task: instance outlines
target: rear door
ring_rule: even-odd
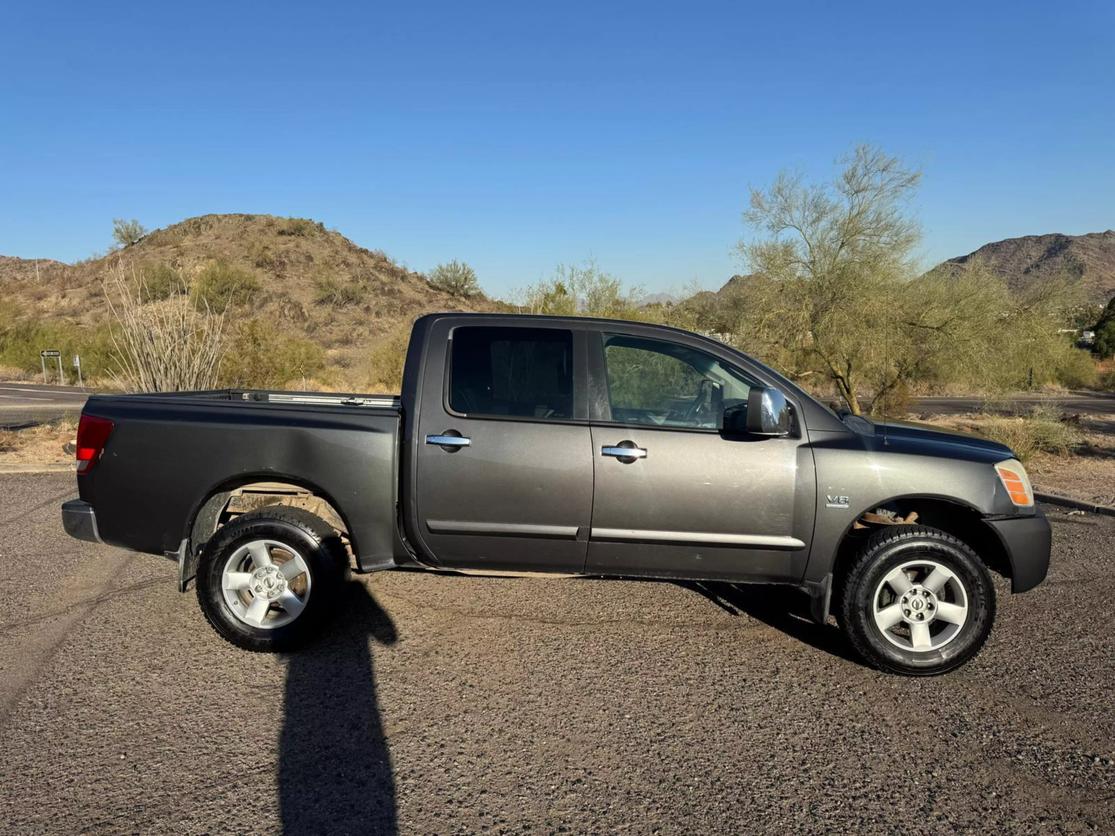
[[[814,516],[815,483],[813,459],[799,420],[792,437],[731,436],[720,431],[724,407],[746,404],[748,391],[756,381],[729,360],[685,342],[618,333],[589,334],[596,353],[589,353],[595,397],[592,433],[596,472],[591,538],[586,569],[590,573],[751,580],[798,579],[804,571]]]
[[[429,344],[445,347],[443,351],[429,350],[417,424],[414,481],[416,532],[428,552],[444,566],[501,570],[575,572],[584,569],[591,512],[593,465],[591,439],[583,397],[578,397],[575,370],[582,359],[583,336],[566,327],[461,324],[462,320],[447,320],[433,330]]]

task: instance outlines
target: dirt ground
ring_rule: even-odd
[[[1041,455],[1027,465],[1036,491],[1058,494],[1088,501],[1101,505],[1115,506],[1115,457],[1097,458],[1084,455],[1056,456]]]
[[[75,418],[65,418],[47,424],[16,430],[0,430],[0,471],[7,466],[50,466],[72,464],[74,460],[73,451],[67,452],[64,445],[75,440],[77,423]]]
[[[1115,417],[1083,414],[1071,418],[1082,434],[1084,443],[1070,456],[1048,456],[1039,454],[1030,465],[1033,480],[1040,489],[1073,496],[1109,506],[1115,506]]]

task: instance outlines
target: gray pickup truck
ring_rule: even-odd
[[[789,585],[803,590],[811,617],[823,625],[833,615],[863,659],[887,671],[924,676],[952,670],[977,654],[991,631],[996,601],[991,571],[1009,578],[1013,592],[1027,591],[1045,579],[1050,555],[1051,529],[1035,504],[1026,471],[1006,446],[978,438],[836,414],[781,375],[719,341],[667,327],[584,318],[433,314],[414,324],[400,397],[228,390],[211,392],[90,397],[80,420],[77,451],[79,498],[62,505],[63,525],[72,536],[175,559],[181,591],[194,580],[204,616],[223,637],[246,650],[287,650],[314,632],[348,571],[369,572],[400,567],[458,571],[533,572]]]

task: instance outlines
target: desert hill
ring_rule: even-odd
[[[94,328],[109,318],[102,281],[119,265],[142,276],[174,276],[188,282],[213,272],[245,286],[227,313],[230,329],[256,318],[278,333],[308,340],[325,350],[328,366],[343,370],[358,367],[377,344],[397,337],[418,315],[435,310],[486,310],[494,304],[483,297],[465,298],[450,295],[431,286],[422,275],[397,265],[382,252],[362,248],[340,234],[310,220],[243,213],[199,216],[153,231],[137,243],[73,265],[44,259],[0,258],[0,323],[39,321]],[[341,375],[356,383],[360,375]]]

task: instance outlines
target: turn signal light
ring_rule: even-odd
[[[77,474],[85,474],[92,470],[101,455],[114,427],[114,422],[108,419],[90,415],[82,414],[79,421],[76,444]]]
[[[1033,491],[1027,474],[1021,463],[1013,459],[999,463],[995,467],[996,471],[1013,504],[1019,507],[1032,507],[1034,503]]]

